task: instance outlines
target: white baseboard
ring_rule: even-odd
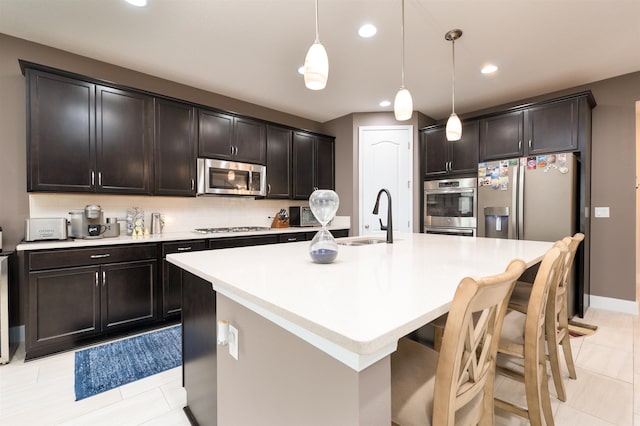
[[[638,303],[634,301],[631,301],[600,296],[590,295],[590,307],[601,309],[610,310],[612,311],[637,315],[639,314],[638,309]]]

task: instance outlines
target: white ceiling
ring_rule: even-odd
[[[314,39],[314,0],[149,0],[146,8],[135,8],[120,0],[0,0],[0,32],[321,122],[355,112],[393,110],[377,106],[383,98],[392,101],[401,84],[400,36],[401,0],[319,0],[320,39],[328,53],[330,64],[328,85],[324,91],[309,91],[297,71]],[[414,109],[439,120],[449,115],[451,107],[451,44],[443,38],[449,29],[460,28],[465,33],[456,44],[456,112],[463,113],[640,70],[640,0],[405,0],[405,81],[414,99]],[[372,39],[362,39],[357,34],[358,26],[366,22],[375,23],[379,32]],[[493,62],[501,68],[494,76],[484,76],[478,71],[485,62]]]

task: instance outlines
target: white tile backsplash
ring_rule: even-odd
[[[257,200],[253,198],[220,196],[192,197],[174,197],[73,194],[35,194],[29,194],[29,205],[30,217],[64,217],[69,219],[69,211],[76,209],[82,209],[89,204],[98,204],[103,208],[105,221],[107,217],[116,217],[121,221],[126,221],[126,209],[133,206],[143,208],[145,215],[145,225],[149,228],[151,212],[160,212],[165,222],[164,232],[182,232],[201,227],[254,226],[270,226],[274,215],[281,209],[287,209],[291,205],[309,205],[303,201],[281,200]],[[126,227],[121,225],[121,230],[126,233]]]

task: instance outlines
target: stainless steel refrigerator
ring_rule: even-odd
[[[561,153],[499,161],[480,163],[478,169],[478,236],[485,237],[532,240],[553,242],[575,233],[577,229],[578,166],[575,156],[570,153]],[[576,282],[572,273],[568,288],[568,311],[570,319],[576,312]],[[522,281],[533,282],[538,267],[532,267],[522,277]]]
[[[521,239],[553,242],[575,233],[576,229],[576,207],[578,192],[576,159],[572,153],[560,153],[490,162],[480,163],[478,169],[478,236],[514,239]]]

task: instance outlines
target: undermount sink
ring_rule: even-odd
[[[342,245],[353,246],[369,245],[381,243],[385,243],[386,241],[385,239],[366,237],[364,238],[349,239],[339,240],[341,239],[336,240],[338,244]]]

